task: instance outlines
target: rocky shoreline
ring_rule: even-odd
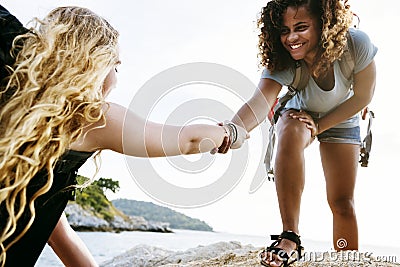
[[[236,266],[247,267],[261,267],[257,256],[262,248],[257,248],[251,245],[243,245],[238,242],[233,241],[229,242],[220,242],[206,246],[201,246],[183,251],[172,251],[160,248],[144,245],[139,245],[120,255],[107,262],[100,264],[101,267],[196,267],[232,267]],[[390,262],[386,262],[374,258],[369,254],[364,254],[350,251],[346,254],[340,252],[324,253],[314,258],[304,258],[292,265],[295,267],[320,267],[324,266],[337,267],[358,267],[362,266],[377,267],[400,267],[400,263]]]
[[[256,251],[257,249],[250,245],[244,246],[237,242],[233,241],[231,242],[220,242],[206,246],[200,246],[184,251],[173,251],[156,247],[145,245],[140,245],[136,246],[122,254],[100,265],[102,267],[134,267],[176,266],[201,266],[195,264],[213,259],[217,259],[229,254],[244,255],[252,251]]]
[[[66,208],[65,211],[68,221],[72,228],[77,231],[110,231],[114,232],[127,231],[145,231],[158,232],[169,233],[173,231],[169,228],[169,223],[163,222],[151,222],[146,220],[142,217],[138,216],[123,216],[115,215],[111,221],[108,221],[97,216],[91,211],[83,208],[79,205],[75,203],[69,203]]]
[[[138,245],[111,260],[101,263],[100,267],[227,267],[242,266],[244,267],[261,266],[258,259],[258,254],[262,248],[258,248],[251,245],[242,245],[240,242],[233,241],[229,242],[220,242],[206,246],[200,246],[183,251],[174,251],[146,245]],[[111,231],[115,232],[124,231],[135,231],[172,232],[168,223],[160,222],[151,222],[146,220],[140,216],[115,215],[113,219],[108,221],[97,216],[90,210],[84,209],[79,205],[75,203],[70,203],[65,210],[66,216],[72,228],[78,231]],[[320,267],[324,266],[337,267],[362,267],[366,266],[375,267],[400,267],[400,264],[396,262],[387,262],[374,258],[370,255],[357,252],[352,252],[347,256],[336,252],[328,253],[326,252],[313,258],[303,258],[291,266],[298,267]]]

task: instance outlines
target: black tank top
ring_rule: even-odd
[[[76,181],[77,171],[94,152],[83,152],[68,150],[57,163],[54,172],[54,180],[51,189],[45,194],[36,199],[35,204],[36,217],[32,225],[26,234],[16,243],[10,247],[6,254],[6,262],[5,266],[34,266],[49,238],[68,202],[68,200],[72,200],[74,196],[75,190],[71,185],[75,185]],[[40,188],[44,185],[47,179],[47,175],[46,171],[41,171],[36,175],[28,185],[27,196],[30,197]],[[30,217],[30,213],[26,207],[24,217],[18,224],[17,230],[18,234],[24,228]],[[4,228],[4,212],[5,208],[3,204],[0,209],[0,227]]]
[[[9,13],[9,11],[0,5],[0,86],[4,86],[6,82],[4,79],[11,73],[6,69],[6,65],[12,66],[14,64],[15,58],[11,56],[10,52],[14,38],[18,35],[26,33],[28,31],[16,17]],[[13,92],[6,92],[1,94],[1,102],[5,102],[9,99]],[[17,53],[19,51],[14,51]]]

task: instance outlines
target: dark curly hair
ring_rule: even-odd
[[[342,55],[345,46],[347,42],[346,34],[352,22],[353,15],[348,4],[348,0],[270,0],[262,10],[257,25],[260,30],[259,39],[259,51],[260,65],[267,68],[271,73],[292,67],[294,61],[287,50],[283,46],[280,38],[283,19],[283,15],[288,7],[300,7],[305,6],[312,15],[318,18],[321,35],[319,43],[319,48],[313,64],[311,72],[316,76],[325,75],[332,63]]]

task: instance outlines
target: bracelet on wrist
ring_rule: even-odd
[[[231,132],[231,136],[232,144],[233,144],[237,141],[238,133],[237,128],[235,124],[231,122],[226,122],[226,125],[230,128]]]
[[[226,136],[230,138],[231,137],[231,133],[229,132],[231,132],[230,128],[225,125],[221,125],[222,128],[224,129]]]
[[[232,140],[233,135],[232,132],[231,128],[225,124],[221,125],[220,125],[224,130],[227,137],[229,138],[229,142],[233,141]]]

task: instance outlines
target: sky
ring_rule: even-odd
[[[40,0],[33,1],[21,0],[2,0],[2,4],[25,24],[33,17],[42,17],[54,7],[65,5],[76,5],[89,8],[105,18],[120,32],[120,58],[122,63],[119,68],[117,88],[109,95],[109,100],[128,107],[143,93],[148,83],[166,71],[176,70],[177,65],[205,62],[209,68],[205,72],[212,74],[215,66],[223,66],[225,80],[245,78],[248,86],[256,86],[262,70],[258,67],[257,52],[257,33],[256,20],[266,1],[212,0],[195,1],[173,0],[120,1],[88,0],[62,1]],[[365,245],[399,246],[400,236],[397,219],[399,199],[398,190],[400,184],[398,170],[399,166],[400,134],[396,132],[398,119],[397,105],[400,94],[397,85],[397,69],[392,67],[399,57],[394,47],[397,39],[392,29],[397,25],[395,12],[400,8],[399,2],[386,0],[375,2],[351,0],[352,10],[361,18],[360,29],[366,31],[379,50],[375,59],[377,67],[377,84],[374,98],[370,106],[376,117],[373,123],[373,144],[369,167],[359,169],[355,198],[361,248]],[[266,124],[252,131],[246,147],[234,152],[213,157],[208,170],[200,173],[191,173],[179,170],[174,161],[182,160],[196,164],[203,159],[201,155],[163,160],[158,159],[145,162],[150,164],[148,174],[159,176],[171,184],[185,188],[195,188],[209,185],[218,180],[221,170],[230,167],[229,162],[246,153],[245,169],[225,194],[218,198],[203,204],[186,207],[171,205],[149,193],[137,179],[124,156],[108,151],[102,151],[102,165],[97,177],[119,179],[121,188],[118,193],[109,195],[110,199],[125,198],[153,202],[205,221],[216,231],[263,236],[282,232],[274,184],[267,181],[250,194],[250,187],[263,155],[265,132],[267,128]],[[326,200],[324,179],[319,158],[318,144],[314,143],[306,151],[306,184],[301,205],[300,231],[304,238],[330,242],[332,229],[331,214]],[[175,90],[165,92],[154,105],[149,116],[152,120],[165,121],[181,109],[188,111],[187,103],[194,106],[195,100],[209,98],[207,104],[215,102],[216,107],[209,108],[215,117],[202,119],[208,123],[220,120],[219,107],[228,109],[227,115],[235,112],[245,100],[242,95],[237,96],[212,83],[189,83]],[[79,170],[80,174],[91,177],[95,168],[90,160]],[[206,108],[195,114],[209,114]],[[247,97],[253,93],[249,90],[242,94]]]

